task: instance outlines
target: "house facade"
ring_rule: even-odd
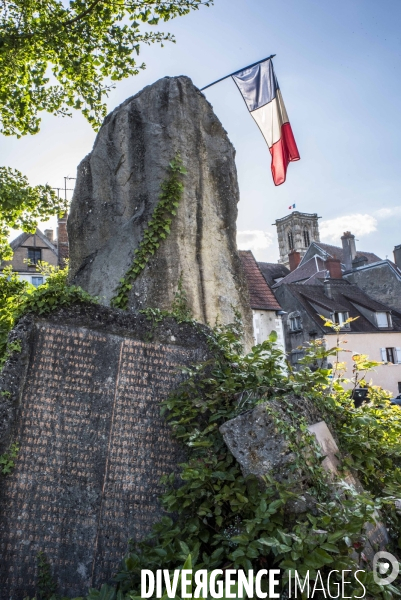
[[[357,250],[355,236],[347,230],[341,238],[341,247],[320,242],[317,214],[295,212],[275,222],[278,235],[280,258],[277,264],[259,263],[260,269],[285,314],[283,318],[285,345],[289,360],[296,369],[305,352],[305,344],[317,339],[323,339],[327,348],[336,347],[337,335],[332,329],[325,327],[322,316],[341,325],[340,339],[347,351],[341,353],[340,360],[346,363],[348,377],[352,376],[353,354],[366,354],[373,360],[382,363],[373,374],[373,383],[388,390],[394,395],[401,393],[401,245],[394,247],[394,262],[382,258],[371,252]],[[357,319],[346,325],[348,317]]]
[[[290,362],[296,368],[304,353],[303,345],[313,340],[323,339],[327,348],[334,348],[337,344],[337,333],[324,325],[323,317],[341,325],[340,339],[345,350],[338,359],[346,363],[348,379],[352,376],[353,354],[366,354],[373,360],[386,363],[376,368],[374,375],[367,374],[368,380],[372,377],[374,383],[391,392],[394,396],[400,393],[401,387],[401,313],[373,299],[359,288],[341,277],[340,262],[333,260],[327,263],[326,278],[316,277],[312,279],[286,282],[286,277],[274,287],[275,294],[281,306],[287,314],[284,321],[285,343]],[[348,317],[357,318],[353,322],[346,324]]]
[[[18,274],[19,278],[24,280],[37,287],[43,283],[47,277],[38,270],[38,262],[45,262],[52,266],[64,267],[69,254],[68,238],[66,225],[67,221],[67,216],[66,214],[58,219],[57,239],[54,239],[54,232],[50,229],[46,229],[44,233],[38,228],[34,234],[22,233],[10,243],[14,255],[10,261],[3,261],[0,266],[0,271],[7,267],[11,266],[13,271]]]
[[[45,262],[53,266],[58,266],[58,257],[57,248],[52,239],[37,229],[35,234],[22,233],[10,243],[13,253],[12,261],[5,261],[1,263],[1,271],[6,267],[12,266],[13,272],[17,273],[20,279],[27,281],[37,287],[45,281],[46,277],[38,270],[37,266],[39,262]],[[47,234],[50,235],[48,229]]]
[[[274,295],[270,287],[265,280],[256,260],[251,251],[239,251],[239,255],[244,269],[248,286],[250,300],[253,316],[253,327],[255,344],[259,344],[267,339],[272,331],[276,331],[277,335],[277,345],[285,352],[284,332],[282,318],[283,310]]]

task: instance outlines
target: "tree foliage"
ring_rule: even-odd
[[[94,128],[98,128],[106,112],[105,99],[114,82],[138,73],[145,65],[136,62],[142,44],[162,43],[175,40],[171,34],[158,31],[152,31],[150,27],[197,9],[202,5],[209,6],[214,0],[73,0],[67,3],[62,0],[0,0],[0,130],[7,135],[33,134],[39,130],[41,110],[57,115],[69,115],[72,108],[80,110]]]
[[[68,3],[63,0],[0,0],[0,133],[20,136],[38,133],[41,121],[40,112],[46,111],[56,115],[71,115],[72,109],[80,110],[94,129],[98,129],[106,113],[106,96],[116,82],[137,73],[146,66],[136,62],[143,44],[174,42],[174,35],[152,30],[152,26],[212,4],[213,0],[74,0]],[[11,228],[20,228],[27,232],[34,232],[38,222],[66,209],[48,185],[32,187],[20,172],[0,166],[0,259],[10,258],[12,253],[7,241]]]
[[[66,211],[66,206],[64,201],[57,197],[54,191],[47,185],[30,186],[27,178],[17,170],[6,167],[0,167],[0,259],[11,259],[12,251],[8,243],[8,239],[11,229],[20,229],[31,234],[35,232],[39,220],[45,220],[51,216]]]
[[[36,287],[25,281],[20,280],[17,275],[8,268],[0,278],[0,370],[11,351],[19,350],[8,341],[8,334],[17,322],[25,313],[32,312],[42,315],[47,314],[60,307],[72,304],[91,303],[98,301],[79,287],[67,284],[68,267],[62,269],[43,263],[39,263],[39,269],[42,274],[47,276],[46,283]]]

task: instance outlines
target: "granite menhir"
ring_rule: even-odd
[[[148,307],[170,309],[180,276],[194,317],[198,322],[214,325],[217,319],[222,324],[233,322],[235,307],[242,315],[246,348],[253,346],[251,311],[246,282],[236,245],[236,224],[239,195],[235,162],[235,151],[212,107],[187,76],[162,78],[127,100],[107,116],[98,134],[92,151],[79,165],[68,224],[71,281],[99,298],[102,304],[109,305],[118,285],[130,266],[153,211],[159,201],[160,185],[166,179],[169,162],[179,152],[188,172],[184,179],[185,190],[169,234],[133,285],[129,297],[129,311]]]
[[[0,395],[0,453],[4,452],[12,440],[19,442],[20,450],[15,468],[9,476],[0,478],[0,600],[18,600],[34,596],[37,577],[37,554],[42,551],[49,561],[59,593],[72,597],[81,595],[112,578],[127,550],[129,539],[142,540],[163,514],[159,500],[161,475],[178,471],[178,466],[185,458],[182,447],[172,439],[169,427],[160,414],[160,403],[182,378],[182,367],[210,359],[204,327],[177,323],[169,318],[155,328],[143,315],[129,314],[95,305],[60,310],[47,318],[28,316],[21,320],[10,338],[21,342],[22,352],[13,354],[2,374],[0,389],[8,393]]]

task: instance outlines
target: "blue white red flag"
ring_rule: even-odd
[[[287,169],[289,162],[300,160],[298,149],[293,134],[271,59],[264,61],[237,73],[232,76],[252,116],[256,122],[269,147],[272,159],[271,167],[274,184],[279,185],[285,181]]]

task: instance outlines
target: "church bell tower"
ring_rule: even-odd
[[[305,254],[307,249],[312,242],[320,242],[319,234],[318,217],[317,213],[312,214],[304,213],[298,211],[294,211],[286,217],[276,220],[275,223],[277,230],[280,257],[278,262],[289,268],[289,254],[292,250],[299,252],[301,259]]]

